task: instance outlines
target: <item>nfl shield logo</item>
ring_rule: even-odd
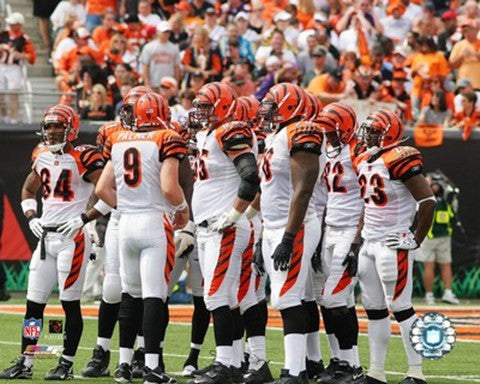
[[[35,340],[39,339],[41,331],[42,325],[42,320],[40,319],[31,318],[29,319],[24,319],[23,322],[23,337]]]
[[[434,328],[430,328],[432,329],[428,329],[426,333],[426,340],[427,344],[432,345],[436,345],[440,343],[442,339],[442,333],[440,329]]]

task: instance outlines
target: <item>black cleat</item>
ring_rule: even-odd
[[[365,375],[366,381],[366,383],[369,384],[387,384],[387,383],[371,377],[367,375],[366,377]]]
[[[400,384],[427,384],[427,382],[425,380],[417,378],[410,377],[406,377],[405,379],[400,382]]]
[[[230,367],[231,372],[232,382],[235,384],[243,384],[244,382],[243,373],[242,368],[237,368],[233,366]]]
[[[306,371],[300,372],[299,376],[294,376],[290,375],[289,371],[285,369],[282,369],[280,375],[279,379],[274,382],[274,384],[307,384],[309,383]]]
[[[195,378],[189,381],[188,380],[188,384],[233,384],[232,377],[232,373],[230,368],[218,362],[214,362],[210,370],[209,370],[202,375]]]
[[[320,374],[317,378],[317,384],[322,384],[333,378],[335,370],[337,369],[338,364],[340,360],[337,358],[331,358],[330,361],[329,365],[325,368],[324,372]]]
[[[131,382],[132,378],[132,371],[131,366],[127,363],[121,363],[116,369],[114,373],[114,378],[115,382],[120,383],[127,383]]]
[[[193,378],[194,377],[202,376],[212,369],[213,369],[214,365],[214,363],[211,364],[203,368],[194,370],[191,374],[192,374]]]
[[[324,384],[355,384],[356,376],[355,369],[346,361],[339,361],[333,375],[329,380],[325,380],[320,383]],[[363,371],[360,376],[363,378]],[[361,378],[358,382],[360,383]]]
[[[138,348],[138,349],[134,351],[134,353],[132,361],[132,377],[135,378],[142,378],[144,374],[145,370],[145,353],[144,348]]]
[[[244,375],[244,382],[247,384],[258,384],[269,383],[274,382],[274,379],[269,368],[268,364],[269,363],[265,361],[261,367],[257,370],[251,369]]]
[[[143,376],[144,384],[152,384],[163,383],[176,384],[177,380],[166,375],[163,370],[160,366],[156,368],[153,370],[145,366],[144,369],[144,374]]]
[[[32,379],[33,371],[31,367],[27,367],[24,363],[25,363],[25,356],[22,355],[12,362],[14,365],[0,372],[0,379]]]
[[[367,384],[367,379],[364,372],[363,371],[362,367],[354,367],[353,369],[353,373],[352,377],[353,381],[354,384]]]
[[[318,362],[306,359],[306,367],[307,375],[309,379],[315,379],[319,377],[325,370],[322,359]]]
[[[92,357],[85,368],[82,371],[82,376],[87,377],[102,377],[110,375],[109,365],[110,361],[110,351],[106,351],[100,346],[98,345],[94,348]]]
[[[62,357],[60,357],[58,366],[47,373],[44,379],[47,380],[63,381],[72,379],[74,378],[73,373],[73,362],[67,360]]]

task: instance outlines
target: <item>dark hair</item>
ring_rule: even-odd
[[[437,90],[434,92],[434,96],[438,97],[439,101],[439,108],[442,112],[447,110],[446,95],[445,91],[441,90]],[[430,106],[433,110],[433,106],[432,103],[430,103]]]
[[[468,101],[473,103],[475,105],[477,101],[477,96],[475,91],[469,91],[464,94],[463,93],[463,97],[467,99]]]
[[[107,79],[104,72],[100,66],[94,63],[89,62],[83,64],[80,71],[80,77],[81,79],[86,71],[88,73],[92,80],[92,84],[97,84],[97,83],[101,84],[106,87],[107,87]]]
[[[423,36],[418,39],[418,43],[421,47],[423,45],[427,45],[429,50],[429,51],[433,52],[438,50],[437,44],[435,43],[434,39],[430,37]]]
[[[273,38],[273,35],[278,34],[280,34],[284,39],[285,37],[285,36],[283,32],[284,31],[279,30],[281,29],[276,28],[272,31],[271,35]]]

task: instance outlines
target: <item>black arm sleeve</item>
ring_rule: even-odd
[[[258,169],[256,160],[254,154],[250,152],[239,155],[233,161],[241,180],[237,195],[238,197],[247,201],[253,201],[259,189],[260,182],[258,174]]]

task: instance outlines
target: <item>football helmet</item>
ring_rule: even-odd
[[[122,106],[120,112],[120,120],[124,128],[128,129],[132,129],[134,124],[135,120],[133,116],[133,108],[137,100],[142,96],[147,93],[153,93],[153,90],[148,87],[142,86],[138,86],[129,90],[125,96],[124,95]]]
[[[302,115],[304,111],[306,95],[304,91],[298,85],[290,83],[281,83],[272,87],[261,102],[258,113],[258,119],[260,124],[267,129],[273,125],[290,122],[289,121]]]
[[[42,139],[42,143],[52,152],[57,152],[62,151],[67,142],[71,142],[77,139],[80,125],[80,120],[78,114],[74,109],[66,105],[58,104],[47,109],[42,119],[41,126],[41,130],[40,134]],[[56,126],[62,126],[64,132],[59,132],[55,130]]]
[[[241,120],[247,123],[251,128],[256,124],[256,120],[258,109],[261,103],[257,99],[251,96],[243,96],[238,99],[238,103],[243,106],[243,115]]]
[[[314,96],[308,92],[305,92],[306,100],[305,98],[304,118],[307,120],[312,121],[316,121],[321,111],[321,104],[319,100],[316,96]]]
[[[351,141],[354,136],[357,129],[357,118],[354,109],[350,106],[339,102],[335,102],[327,105],[320,114],[317,121],[321,127],[327,139],[327,149],[326,153],[329,158],[333,158],[338,156],[343,146]]]
[[[137,100],[134,106],[133,114],[135,119],[135,123],[131,130],[140,131],[154,129],[168,129],[169,110],[168,103],[164,97],[156,93],[146,93]]]
[[[404,131],[404,126],[401,120],[396,113],[387,109],[379,109],[369,114],[366,120],[362,124],[360,128],[360,136],[369,149],[376,147],[380,149],[384,149],[388,147],[392,147],[400,143],[403,137]]]
[[[193,102],[194,109],[190,114],[189,119],[195,124],[204,128],[210,124],[215,123],[221,123],[229,117],[235,118],[237,114],[237,95],[234,89],[228,85],[220,82],[213,82],[205,85],[201,88]]]

